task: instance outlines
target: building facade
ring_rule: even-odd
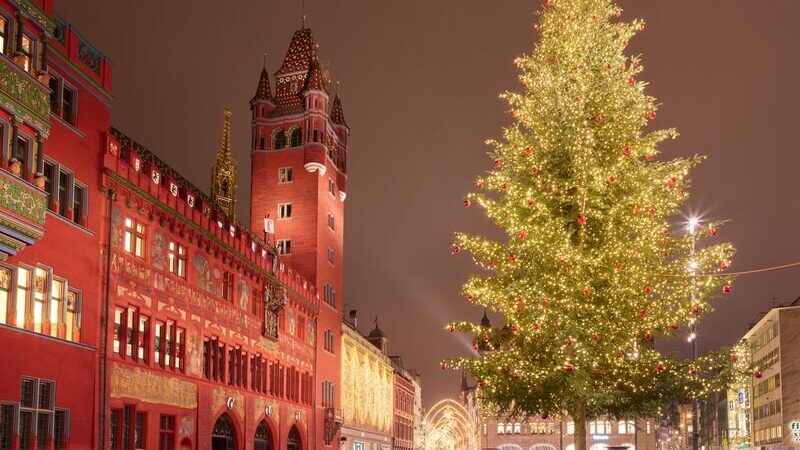
[[[405,369],[402,360],[399,356],[392,356],[390,358],[394,372],[393,383],[393,394],[394,398],[393,411],[393,430],[392,449],[399,450],[412,450],[414,446],[415,414],[415,391],[414,374]]]
[[[354,323],[344,321],[341,338],[342,359],[341,370],[341,381],[343,393],[341,407],[342,414],[341,443],[341,450],[388,450],[392,449],[394,410],[394,373],[390,359],[386,355],[386,338],[377,326],[366,339],[359,333]]]
[[[54,15],[52,0],[0,0],[0,261],[0,361],[0,448],[97,448],[98,379],[97,350],[102,344],[99,340],[102,287],[102,260],[100,250],[107,211],[100,188],[101,173],[99,167],[103,138],[110,124],[111,66],[108,60],[71,27]]]
[[[329,101],[327,74],[318,62],[317,46],[308,28],[297,30],[276,76],[275,96],[265,67],[252,100],[252,214],[249,226],[236,221],[237,164],[231,153],[229,109],[223,116],[220,148],[211,173],[210,196],[190,183],[152,151],[111,126],[111,66],[108,59],[53,13],[53,0],[0,0],[0,313],[0,359],[0,449],[231,449],[288,450],[334,448],[339,445],[340,412],[342,252],[348,128],[338,96]]]
[[[754,447],[779,448],[800,448],[800,377],[800,299],[787,306],[774,308],[758,321],[744,336],[743,340],[749,350],[750,361],[757,368],[749,382],[749,391],[750,415],[741,419],[748,425],[749,445]]]

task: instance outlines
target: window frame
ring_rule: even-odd
[[[123,250],[128,254],[141,259],[146,259],[147,233],[147,226],[132,216],[126,216],[123,223],[124,228],[123,241]],[[141,244],[141,254],[138,253],[139,244]],[[141,232],[139,229],[141,226]]]
[[[278,184],[292,183],[293,179],[293,169],[291,166],[289,166],[278,168]]]
[[[292,219],[292,202],[286,202],[284,203],[279,203],[277,207],[277,218],[280,220]]]
[[[5,22],[0,28],[0,38],[3,38],[0,42],[0,53],[7,54],[7,50],[9,39],[9,35],[11,31],[11,19],[4,14],[0,13],[0,18]]]
[[[170,240],[168,246],[168,263],[167,268],[169,273],[184,279],[187,279],[188,255],[188,248],[173,240]]]
[[[291,244],[292,240],[287,238],[288,239],[278,239],[276,242],[276,248],[279,255],[291,255]]]

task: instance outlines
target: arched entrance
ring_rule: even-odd
[[[212,434],[212,450],[236,450],[236,441],[235,430],[230,418],[227,414],[222,414],[217,420],[214,426]]]
[[[426,415],[424,421],[426,425],[424,443],[424,449],[429,450],[476,450],[478,446],[478,434],[474,426],[473,421],[469,419],[469,414],[463,405],[451,399],[447,399],[436,403]]]
[[[287,440],[287,450],[301,450],[301,440],[299,431],[296,426],[292,426],[288,435]]]
[[[255,433],[254,444],[254,450],[273,450],[273,445],[269,428],[265,420],[262,420],[258,426]]]

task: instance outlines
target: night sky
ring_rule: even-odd
[[[477,174],[491,167],[483,142],[509,122],[499,92],[519,88],[512,58],[532,49],[532,12],[541,1],[483,0],[307,0],[308,24],[320,46],[320,54],[338,80],[346,118],[351,128],[345,242],[345,292],[342,296],[347,307],[358,309],[363,333],[368,331],[376,314],[390,341],[390,353],[403,355],[406,366],[422,371],[426,406],[457,393],[459,374],[439,370],[439,358],[469,353],[469,340],[448,334],[442,326],[452,319],[478,319],[481,313],[460,297],[460,286],[473,267],[469,257],[450,255],[453,231],[487,232],[493,229],[477,209],[465,210],[461,202]],[[659,128],[677,127],[682,137],[662,147],[665,157],[702,153],[710,157],[695,173],[689,208],[708,218],[732,220],[719,234],[739,248],[732,270],[744,270],[800,260],[800,197],[797,190],[797,143],[800,67],[797,57],[800,4],[797,0],[746,1],[742,0],[623,0],[624,18],[644,17],[648,27],[631,42],[630,52],[643,54],[646,69],[641,78],[650,82],[649,93],[663,102],[656,123]],[[184,0],[156,1],[56,0],[57,12],[113,61],[115,98],[111,123],[148,147],[199,187],[208,188],[210,166],[219,144],[224,106],[233,109],[233,142],[239,163],[240,216],[249,218],[249,101],[255,91],[265,51],[270,74],[276,70],[300,21],[300,1],[236,1]],[[734,343],[772,302],[790,302],[800,295],[796,269],[739,278],[731,294],[716,301],[719,310],[699,324],[700,351]],[[683,339],[671,345],[689,347]]]

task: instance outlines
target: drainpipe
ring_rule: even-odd
[[[111,256],[112,252],[111,247],[113,205],[116,200],[116,192],[112,189],[107,189],[106,193],[108,197],[108,217],[106,231],[107,235],[106,242],[105,283],[105,299],[100,321],[101,327],[101,340],[102,356],[101,360],[100,413],[100,427],[99,434],[101,443],[100,448],[106,448],[106,433],[107,425],[106,421],[108,405],[107,402],[108,394],[107,390],[108,382],[108,321],[110,305],[110,278]]]

